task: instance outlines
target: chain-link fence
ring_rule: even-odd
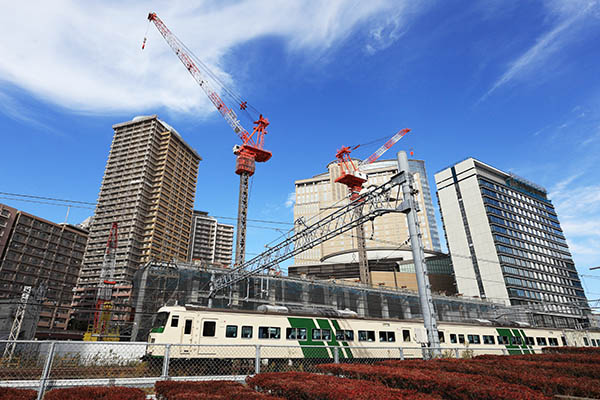
[[[253,344],[237,345],[153,344],[142,342],[86,342],[64,341],[0,341],[0,386],[36,388],[40,394],[49,388],[83,385],[122,385],[144,387],[152,386],[156,380],[244,380],[247,376],[262,372],[302,371],[309,372],[319,372],[316,365],[328,363],[373,363],[385,360],[400,360],[412,358],[428,358],[435,356],[450,358],[468,358],[481,354],[502,354],[529,353],[533,350],[499,348],[460,346],[449,348],[434,349],[421,347],[406,347],[286,345]]]

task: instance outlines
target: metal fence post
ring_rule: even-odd
[[[49,345],[48,354],[45,362],[44,367],[40,381],[40,385],[38,389],[37,400],[41,400],[43,398],[48,377],[49,377],[50,373],[51,366],[54,354],[55,344],[53,340]]]
[[[333,349],[334,358],[334,362],[335,364],[339,364],[339,347],[335,346]]]
[[[261,345],[256,345],[255,367],[255,374],[259,374],[260,372],[260,363],[261,359],[260,350]]]
[[[457,359],[460,358],[459,348],[455,348],[455,355]]]
[[[165,347],[165,351],[163,361],[161,379],[168,379],[169,369],[170,352],[171,344],[166,344]]]
[[[403,348],[399,348],[400,358],[402,360],[406,359],[405,358]]]

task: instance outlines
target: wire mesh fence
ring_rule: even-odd
[[[26,387],[38,389],[39,394],[50,388],[84,385],[109,385],[152,386],[156,380],[242,380],[247,376],[262,372],[279,372],[290,371],[321,372],[316,366],[328,363],[352,363],[373,364],[379,361],[437,357],[454,358],[470,358],[480,354],[508,354],[533,352],[522,348],[509,349],[501,348],[460,346],[435,349],[420,347],[391,347],[332,345],[286,345],[252,344],[231,345],[215,344],[160,344],[140,342],[86,342],[64,341],[0,341],[0,386]]]

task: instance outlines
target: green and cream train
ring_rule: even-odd
[[[148,356],[163,356],[165,351],[163,344],[172,344],[168,355],[172,358],[211,358],[220,359],[253,358],[256,353],[256,346],[260,345],[261,357],[273,359],[333,358],[333,347],[340,347],[339,358],[380,358],[421,357],[423,347],[427,341],[423,322],[416,320],[392,320],[359,318],[353,311],[340,311],[318,316],[291,312],[285,307],[263,306],[263,311],[228,310],[183,306],[165,306],[158,311],[149,337]],[[442,351],[458,352],[469,351],[473,354],[514,354],[540,352],[543,347],[556,346],[589,346],[600,347],[600,331],[506,326],[495,326],[485,319],[471,323],[459,323],[441,322],[438,326]]]

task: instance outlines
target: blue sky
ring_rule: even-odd
[[[600,264],[600,51],[600,4],[596,1],[432,1],[203,1],[191,6],[184,2],[88,2],[62,1],[18,4],[0,0],[3,39],[0,43],[0,120],[2,143],[0,191],[92,202],[96,201],[113,133],[111,126],[143,114],[156,114],[177,129],[202,157],[195,207],[217,216],[236,217],[238,178],[233,172],[235,159],[230,150],[239,140],[216,112],[152,25],[148,32],[146,50],[139,49],[147,27],[146,14],[153,10],[218,75],[271,120],[265,147],[274,153],[271,162],[259,164],[251,188],[249,218],[293,222],[290,198],[296,180],[322,173],[340,146],[366,143],[407,127],[413,130],[387,154],[391,157],[400,149],[414,148],[416,158],[425,160],[433,189],[433,173],[469,155],[547,187],[554,203],[590,299],[600,299],[600,273],[587,270]],[[59,223],[65,220],[66,208],[0,198],[2,202]],[[249,223],[248,253],[258,253],[281,233],[262,223]],[[78,224],[94,211],[72,207],[67,221]],[[357,150],[356,155],[366,157],[377,147]]]

